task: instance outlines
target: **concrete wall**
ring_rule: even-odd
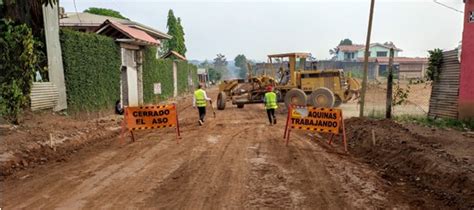
[[[462,43],[461,60],[460,84],[459,91],[459,118],[464,119],[469,118],[474,119],[474,65],[474,21],[470,21],[470,16],[471,12],[474,13],[474,0],[466,0],[465,5],[464,26]]]
[[[362,77],[363,73],[364,63],[362,62],[353,62],[333,61],[319,61],[316,65],[318,70],[319,69],[343,69],[347,78],[348,75],[351,75],[355,77],[359,77],[358,76]],[[378,64],[374,62],[369,62],[368,75],[368,79],[372,80],[378,77]]]

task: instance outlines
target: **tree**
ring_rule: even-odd
[[[116,18],[129,20],[129,19],[121,15],[121,13],[117,11],[111,9],[101,8],[91,7],[83,11],[86,13],[94,14],[99,15],[111,17],[115,17]]]
[[[242,54],[238,54],[234,59],[234,65],[239,68],[239,71],[238,76],[241,78],[245,78],[248,70],[247,63],[247,58]]]
[[[214,58],[214,66],[215,70],[219,72],[224,76],[229,74],[227,67],[228,63],[226,59],[225,55],[219,53],[219,54],[216,55],[216,58]]]
[[[184,36],[185,35],[183,27],[181,23],[181,18],[178,17],[177,20],[177,33],[178,31],[177,38],[177,47],[176,51],[182,55],[184,56],[187,50],[185,45],[185,41]]]
[[[346,39],[341,40],[338,46],[348,45],[352,45],[353,43],[350,39],[346,38]]]
[[[339,52],[339,46],[350,45],[354,44],[353,43],[350,39],[346,38],[342,40],[341,40],[338,46],[334,48],[329,50],[330,55],[334,56],[331,58],[334,59],[335,59],[337,55]]]
[[[214,82],[219,81],[222,77],[222,73],[213,68],[210,68],[208,69],[209,79]]]
[[[167,26],[168,30],[168,34],[172,36],[171,40],[166,40],[163,45],[163,50],[161,51],[167,52],[172,50],[175,51],[184,56],[187,50],[185,44],[184,34],[184,29],[181,23],[181,19],[175,17],[173,10],[170,9],[168,13]]]

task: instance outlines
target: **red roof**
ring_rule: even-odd
[[[102,34],[100,33],[104,32],[107,27],[111,27],[119,31],[128,38],[140,43],[141,42],[150,45],[158,45],[161,43],[146,33],[146,32],[130,27],[117,22],[109,21],[111,20],[106,20],[99,28],[96,33]]]
[[[341,52],[355,52],[359,50],[364,48],[366,46],[364,45],[341,45],[337,47]]]

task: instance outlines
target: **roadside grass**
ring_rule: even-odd
[[[467,131],[474,131],[474,119],[468,120],[460,120],[454,119],[438,118],[434,119],[423,115],[399,115],[401,116],[396,116],[395,115],[394,120],[398,122],[409,122],[418,124],[431,127],[444,128],[450,128],[458,130]]]
[[[466,120],[462,120],[442,118],[432,118],[425,115],[396,115],[392,117],[392,121],[393,120],[400,123],[414,123],[420,125],[431,127],[442,128],[449,128],[457,130],[466,131],[474,131],[474,119]],[[385,119],[385,112],[378,110],[373,110],[368,113],[367,117],[373,119]]]

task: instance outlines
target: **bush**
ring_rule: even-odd
[[[192,79],[193,85],[196,86],[198,82],[197,73],[197,67],[194,65],[184,61],[179,61],[181,62],[177,62],[178,72],[178,93],[181,94],[191,91],[191,84],[189,84],[188,76],[190,75]]]
[[[61,30],[60,35],[64,66],[67,97],[69,109],[73,111],[98,111],[105,108],[112,108],[120,97],[120,71],[121,63],[120,48],[112,38],[91,33],[85,33],[68,30]]]
[[[143,95],[145,103],[156,103],[169,97],[173,96],[173,89],[174,91],[173,82],[173,61],[168,59],[156,59],[156,53],[157,49],[152,47],[147,47],[144,51],[143,76]],[[161,83],[161,88],[162,92],[161,95],[154,95],[154,83]]]
[[[18,124],[19,120],[18,118],[23,108],[27,107],[35,70],[40,70],[39,61],[43,54],[39,49],[42,45],[42,43],[34,39],[31,28],[24,24],[20,25],[13,24],[13,22],[5,20],[0,20],[0,87],[1,91],[0,98],[0,115],[13,123]]]
[[[443,62],[443,51],[440,49],[433,49],[435,50],[430,50],[428,51],[429,55],[429,63],[427,68],[426,75],[427,79],[432,81],[436,81],[439,77],[441,69],[441,66]]]

